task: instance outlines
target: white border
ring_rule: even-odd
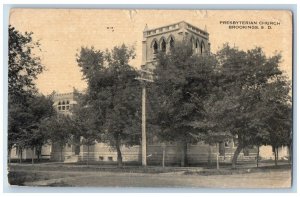
[[[183,1],[173,0],[150,0],[141,2],[137,0],[127,1],[127,5],[124,5],[124,1],[120,0],[111,0],[104,3],[99,6],[105,7],[107,6],[112,7],[113,4],[120,4],[114,6],[119,7],[132,7],[132,4],[138,4],[138,7],[143,7],[142,4],[152,4],[153,7],[167,7],[174,8],[175,3],[176,4],[175,8],[179,9],[178,5],[183,5],[182,7],[190,7],[185,4],[194,4],[198,2],[195,0],[187,0]],[[74,7],[77,3],[78,7],[90,7],[86,5],[99,3],[97,0],[73,1],[69,4],[71,0],[29,0],[25,2],[22,0],[3,0],[1,4],[14,4],[25,5],[35,7],[37,6],[31,4],[38,4],[42,5],[49,7],[68,7],[68,5]],[[213,4],[218,4],[220,5],[216,5],[217,9],[221,9],[220,4],[227,9],[231,8],[239,9],[240,5],[251,4],[250,8],[255,7],[257,8],[264,7],[268,4],[270,8],[274,7],[274,4],[297,4],[297,10],[299,7],[297,0],[275,0],[261,4],[261,0],[244,1],[242,2],[238,0],[232,0],[229,4],[225,4],[219,0],[208,0],[206,1],[200,1],[205,5],[202,7],[210,6]],[[194,196],[195,194],[187,193],[183,194],[180,192],[186,190],[176,189],[167,189],[162,192],[178,192],[180,193],[174,194],[171,196]],[[142,194],[120,193],[115,194],[111,193],[104,194],[108,196],[114,195],[131,196],[139,196]],[[298,82],[300,80],[294,80],[294,95],[295,97],[299,87]],[[1,161],[0,165],[3,175],[3,162],[3,158],[3,154],[5,150],[0,149],[0,155]],[[2,109],[1,111],[0,122],[0,128],[3,128],[4,124],[3,120],[5,115]],[[4,98],[4,92],[0,90],[0,103],[5,107]],[[226,193],[220,195],[224,196],[240,196],[241,194],[235,193]],[[235,190],[217,190],[211,189],[217,192],[235,192]],[[25,193],[27,194],[19,194],[23,196],[42,195],[35,193],[35,194]],[[299,41],[295,39],[294,47],[296,50],[299,43]],[[298,108],[296,100],[294,100],[295,109],[298,113],[299,108]],[[294,79],[297,79],[297,69],[294,68]],[[192,190],[184,192],[208,192],[207,190],[199,191]],[[3,77],[3,65],[0,68],[0,76]],[[300,59],[296,58],[296,61],[294,62],[294,66],[298,65]],[[3,80],[5,79],[1,78],[0,83],[0,87],[4,87]],[[299,14],[295,20],[297,21],[297,27],[299,27]],[[82,189],[83,191],[76,191],[78,192],[89,192],[88,188]],[[3,179],[0,179],[1,188],[3,192]],[[1,20],[1,31],[3,34],[3,20]],[[3,41],[3,36],[1,36],[1,43],[3,47],[5,43]],[[36,189],[39,190],[39,188],[32,188],[30,192],[35,192]],[[277,194],[270,194],[273,196],[283,196],[279,193]],[[1,132],[0,141],[1,139],[3,143],[3,132]],[[134,192],[145,192],[145,190],[139,190],[137,191],[131,191]],[[1,16],[3,16],[3,5],[1,8]],[[3,60],[3,51],[1,51],[1,60]],[[289,194],[283,194],[286,195],[296,195],[294,192]],[[244,195],[260,195],[258,194],[251,194],[243,194]],[[297,157],[295,160],[299,157],[299,151],[297,151]],[[294,121],[298,123],[298,116]],[[297,132],[298,128],[294,128],[294,132]],[[152,194],[143,194],[143,196],[148,196]],[[87,195],[100,195],[90,193]],[[159,190],[153,190],[150,192],[161,191]],[[299,141],[299,135],[297,135],[297,141]],[[64,187],[57,191],[63,191]],[[299,173],[297,170],[297,177],[299,177]],[[54,195],[50,193],[51,194],[41,194],[44,195]],[[299,180],[296,187],[298,189]],[[261,195],[266,195],[266,193],[261,193]],[[14,195],[16,194],[6,194],[5,195]],[[74,195],[81,195],[80,193],[78,194],[71,194]],[[114,191],[114,188],[111,188],[111,191]],[[234,4],[239,4],[237,8],[237,5],[231,5]],[[198,196],[204,194],[196,194]],[[172,5],[165,5],[171,3]],[[279,10],[278,6],[275,8]],[[116,192],[123,192],[121,190]],[[158,194],[161,195],[167,195],[165,194]],[[212,195],[211,193],[206,195]],[[78,189],[74,188],[75,191]],[[28,191],[22,191],[24,192],[29,192]],[[260,192],[264,192],[263,190]]]

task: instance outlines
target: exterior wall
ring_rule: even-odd
[[[69,93],[57,94],[55,94],[53,99],[54,105],[53,105],[55,109],[59,111],[61,113],[66,114],[70,114],[69,111],[76,103],[77,105],[76,98],[76,94],[73,92]]]
[[[68,145],[68,143],[63,149],[61,153],[60,147],[56,144],[52,144],[51,159],[51,160],[56,161],[60,161],[62,156],[62,160],[64,161],[69,157],[75,155],[75,152],[72,145]]]
[[[114,150],[109,146],[103,143],[97,143],[94,145],[90,146],[89,150],[90,150],[89,156],[89,160],[95,161],[112,162],[117,161],[117,152]],[[140,146],[126,147],[124,145],[121,149],[123,161],[128,162],[138,162],[142,159],[140,157],[141,153]],[[88,151],[87,146],[83,145],[81,147],[79,160],[83,161],[87,160],[88,155]]]
[[[20,159],[21,155],[17,149],[15,146],[14,149],[13,147],[10,153],[10,158],[13,159]],[[30,149],[24,149],[22,152],[22,159],[26,160],[27,159],[31,159],[32,154],[32,150]],[[34,157],[36,157],[35,155]]]
[[[275,156],[272,149],[272,146],[261,146],[260,149],[260,157],[263,159],[270,159],[274,160],[275,158]],[[287,159],[287,158],[289,155],[289,148],[287,146],[283,146],[278,148],[278,158],[279,160],[283,159]]]
[[[50,159],[51,151],[51,145],[44,145],[42,148],[41,152],[41,156],[40,159]],[[24,149],[22,152],[22,159],[27,160],[32,158],[33,155],[34,159],[37,159],[37,157],[35,153],[30,149]],[[18,159],[20,158],[20,154],[17,152],[17,148],[15,147],[11,150],[10,154],[10,158],[13,159]]]
[[[165,165],[180,165],[181,151],[180,146],[175,144],[169,144],[164,146],[160,144],[156,144],[154,145],[147,145],[147,163],[150,165],[162,165],[163,154],[163,150],[165,150]],[[209,152],[212,151],[210,156],[212,162],[216,162],[217,154],[219,150],[216,145],[211,145],[205,144],[200,142],[200,143],[193,145],[188,145],[187,157],[189,165],[196,165],[202,163],[206,163],[209,158]],[[109,163],[117,161],[117,152],[110,147],[106,144],[102,143],[98,143],[90,147],[89,160],[92,161],[105,162]],[[141,146],[125,147],[123,146],[121,149],[123,161],[126,162],[130,162],[141,163]],[[219,154],[218,158],[219,162],[224,163],[230,163],[232,159],[236,147],[230,146],[226,146],[224,155]],[[239,154],[238,160],[239,162],[246,161],[256,161],[257,148],[247,149],[248,154],[244,154],[243,151]],[[78,161],[86,161],[88,156],[87,150],[87,146],[81,146],[81,149]],[[273,155],[272,151],[266,155],[263,155],[263,159],[274,159],[274,157],[267,157]],[[282,155],[286,157],[286,156],[283,152]]]

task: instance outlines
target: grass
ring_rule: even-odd
[[[23,186],[25,182],[33,182],[39,180],[46,180],[49,178],[47,177],[46,177],[42,174],[38,172],[33,172],[15,171],[10,171],[8,174],[8,181],[10,185],[16,185]]]
[[[49,184],[46,186],[55,187],[73,187],[73,186],[68,184],[63,181],[59,182],[57,182]]]
[[[27,164],[14,164],[9,166],[8,180],[11,185],[24,185],[25,182],[33,182],[37,181],[61,178],[76,176],[81,172],[102,172],[125,173],[137,173],[154,174],[174,172],[182,172],[183,175],[197,175],[201,176],[222,175],[244,174],[249,173],[262,172],[283,171],[289,169],[291,169],[291,165],[285,163],[281,163],[277,167],[267,162],[268,166],[264,165],[261,167],[255,167],[247,165],[240,165],[238,169],[231,169],[231,165],[221,165],[218,171],[213,165],[213,168],[208,168],[207,165],[202,165],[206,167],[183,167],[185,168],[177,167],[170,167],[170,166],[163,168],[160,166],[148,166],[146,167],[133,165],[129,166],[118,167],[117,165],[91,165],[87,166],[81,163],[80,165],[76,164],[52,163],[47,164],[33,164],[35,165]],[[62,182],[49,184],[49,186],[72,186]],[[65,172],[67,173],[60,173]]]
[[[256,167],[246,168],[240,168],[236,169],[226,168],[220,168],[219,170],[215,169],[205,169],[201,171],[187,171],[183,173],[186,175],[199,175],[203,176],[220,175],[225,175],[244,174],[262,172],[281,171],[284,171],[288,169],[291,169],[291,165],[287,164],[283,164],[285,165],[271,166]]]

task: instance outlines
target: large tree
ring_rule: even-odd
[[[42,95],[37,94],[30,97],[25,100],[27,100],[26,104],[16,103],[11,105],[8,118],[9,125],[8,130],[9,130],[8,137],[9,147],[16,146],[21,153],[23,149],[27,148],[34,149],[39,159],[41,148],[46,141],[47,137],[41,128],[40,129],[43,120],[48,118],[55,114],[55,109],[53,108],[53,104],[51,96],[46,97]]]
[[[266,57],[261,48],[255,48],[251,50],[244,51],[225,45],[217,54],[221,76],[219,81],[223,95],[216,104],[220,102],[224,104],[218,113],[221,114],[220,119],[220,123],[224,129],[231,132],[232,136],[237,136],[238,140],[237,147],[232,159],[232,167],[235,168],[238,156],[242,149],[252,145],[261,146],[259,145],[267,143],[268,137],[272,135],[271,129],[267,129],[272,122],[267,123],[263,121],[263,112],[270,111],[270,105],[265,105],[265,98],[277,101],[274,101],[287,104],[287,102],[280,102],[285,100],[283,93],[278,97],[274,97],[274,94],[271,94],[263,96],[263,94],[273,81],[282,76],[282,72],[279,68],[281,57],[280,55],[275,55],[271,57]],[[278,84],[278,89],[282,86]],[[271,92],[275,91],[269,88]]]
[[[175,44],[168,53],[161,52],[161,53],[157,55],[157,63],[155,72],[156,79],[154,85],[156,88],[155,93],[157,94],[151,97],[157,97],[158,105],[157,110],[157,123],[161,128],[160,136],[163,140],[176,142],[181,145],[181,165],[184,166],[187,164],[187,145],[198,141],[197,135],[206,131],[202,128],[194,128],[190,123],[196,120],[202,121],[204,117],[204,113],[203,109],[204,105],[204,100],[210,93],[215,81],[214,78],[214,67],[216,63],[215,57],[209,54],[203,55],[194,53],[191,43],[186,40]]]
[[[22,136],[21,140],[25,142],[26,148],[30,148],[34,154],[34,151],[37,156],[39,160],[39,158],[40,158],[42,146],[47,143],[48,137],[48,136],[43,130],[41,125],[43,121],[44,120],[49,118],[54,115],[56,114],[55,110],[53,106],[52,96],[51,95],[47,97],[46,97],[42,95],[36,95],[31,99],[30,100],[30,104],[26,113],[28,114],[27,124],[29,124],[27,128],[24,130],[24,136]],[[33,159],[34,155],[32,153],[32,162],[33,164]]]
[[[37,94],[37,90],[35,86],[35,80],[39,74],[43,71],[44,68],[41,63],[39,57],[34,54],[34,51],[40,50],[38,42],[33,41],[32,34],[26,32],[23,34],[10,25],[9,28],[9,43],[8,82],[8,148],[9,152],[14,145],[18,146],[21,153],[25,145],[26,147],[31,139],[32,135],[29,135],[29,132],[33,132],[33,129],[37,129],[35,125],[41,120],[41,116],[45,115],[44,113],[52,108],[46,109],[39,105],[34,107],[33,103],[41,101],[42,102],[47,102],[44,97],[42,97]],[[39,114],[34,114],[36,109],[37,110],[42,113]]]
[[[84,78],[88,81],[87,99],[87,103],[94,118],[94,123],[98,131],[101,132],[101,140],[112,146],[117,152],[118,165],[122,166],[122,160],[121,145],[129,145],[139,144],[140,135],[138,134],[140,121],[140,97],[141,92],[139,82],[135,79],[137,76],[137,72],[133,67],[129,65],[129,61],[135,57],[134,50],[124,45],[118,47],[114,47],[111,51],[107,50],[105,52],[91,48],[81,48],[80,54],[78,54],[77,62],[81,68]]]
[[[72,113],[71,117],[70,118],[70,124],[69,126],[72,131],[73,143],[77,148],[80,144],[87,146],[87,153],[88,151],[87,160],[87,166],[89,163],[90,146],[95,145],[96,141],[100,139],[101,131],[100,129],[97,129],[97,119],[103,119],[98,116],[95,116],[96,110],[93,109],[88,103],[87,96],[76,91],[75,90],[77,97],[77,104],[71,109]],[[80,152],[76,150],[77,155]]]
[[[289,82],[285,76],[278,76],[272,80],[262,89],[261,96],[262,101],[260,106],[259,106],[262,112],[255,117],[264,125],[263,131],[268,134],[268,138],[265,140],[263,142],[272,146],[274,151],[275,159],[275,165],[277,165],[278,157],[278,148],[281,146],[286,146],[290,148],[292,144],[292,120],[291,91],[291,87]],[[289,153],[291,156],[291,152]]]
[[[71,130],[70,128],[71,120],[69,115],[62,114],[58,113],[55,114],[57,115],[55,115],[43,120],[41,125],[40,127],[41,131],[43,131],[47,137],[47,142],[53,146],[54,149],[54,147],[58,147],[60,152],[60,159],[58,160],[62,161],[64,160],[63,155],[63,151],[64,147],[68,144],[71,144],[72,136]]]

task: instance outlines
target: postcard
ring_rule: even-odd
[[[7,159],[9,184],[18,186],[93,187],[226,188],[236,189],[249,188],[290,188],[292,184],[293,148],[292,114],[293,28],[293,13],[288,10],[233,10],[93,9],[41,9],[15,8],[10,10],[9,26],[8,101]]]

